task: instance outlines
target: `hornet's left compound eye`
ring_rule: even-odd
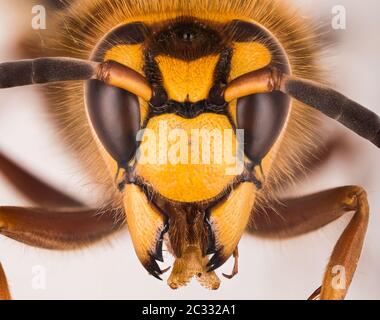
[[[273,92],[269,93],[255,94],[238,99],[237,106],[237,127],[244,130],[244,148],[245,154],[255,165],[259,164],[268,153],[277,140],[283,128],[289,113],[290,107],[290,98],[286,95],[280,92]],[[258,42],[266,45],[271,53],[272,57],[271,65],[277,68],[286,74],[290,73],[290,67],[285,50],[274,36],[267,30],[256,24],[239,20],[235,20],[225,27],[225,31],[235,42],[242,43]]]
[[[140,108],[138,98],[133,94],[118,88],[109,86],[97,80],[89,80],[86,85],[86,105],[92,125],[100,141],[106,150],[121,167],[125,167],[133,158],[137,149],[137,143],[136,136],[140,128]]]
[[[244,130],[244,147],[245,155],[255,164],[259,164],[269,151],[276,141],[286,121],[289,112],[290,100],[286,95],[280,92],[275,92],[264,94],[257,94],[245,97],[239,99],[237,105],[237,127]]]

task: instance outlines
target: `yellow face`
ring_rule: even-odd
[[[224,136],[225,131],[233,131],[236,126],[236,103],[231,103],[228,109],[228,114],[220,115],[209,113],[205,113],[193,119],[186,119],[172,114],[168,114],[152,118],[146,123],[146,129],[159,133],[160,126],[167,126],[168,134],[176,129],[183,130],[188,136],[187,149],[188,161],[182,161],[177,164],[173,164],[174,161],[137,164],[136,169],[137,174],[152,185],[154,190],[170,200],[181,202],[201,202],[216,198],[231,184],[237,175],[228,174],[237,163],[230,158],[236,157],[236,137],[228,141],[228,137]],[[207,99],[214,82],[214,78],[218,63],[221,58],[220,54],[212,54],[188,61],[159,53],[155,58],[162,80],[162,84],[170,100],[181,102],[189,101],[195,103]],[[233,43],[231,62],[231,70],[227,79],[231,80],[246,73],[260,69],[270,64],[272,57],[270,50],[263,44],[256,42],[248,43]],[[191,161],[192,145],[191,138],[193,130],[203,130],[212,132],[216,128],[222,135],[221,145],[232,144],[231,156],[222,157],[222,161],[214,161],[215,151],[212,136],[209,151],[201,148],[207,144],[199,142],[199,155],[206,151],[210,156],[211,162],[207,156],[204,162],[201,155],[199,161]],[[142,45],[120,45],[111,48],[106,54],[104,60],[115,60],[144,74],[144,49]],[[142,139],[142,150],[156,150],[155,157],[159,158],[159,134],[156,139]],[[176,137],[168,141],[167,153],[180,142],[180,138]],[[146,103],[142,102],[142,125],[146,122],[148,114]],[[262,160],[266,172],[269,168],[269,156]]]
[[[274,58],[271,50],[263,39],[255,40],[253,35],[247,37],[245,28],[251,24],[252,34],[261,29],[252,22],[236,17],[221,17],[212,21],[201,21],[202,17],[189,17],[172,20],[166,14],[165,21],[160,21],[160,17],[146,17],[125,22],[125,26],[134,25],[133,33],[126,27],[122,31],[141,40],[130,43],[122,43],[106,48],[102,60],[114,60],[141,73],[154,88],[160,87],[161,99],[148,102],[139,99],[141,131],[138,135],[138,148],[134,157],[128,164],[128,173],[134,177],[126,183],[123,193],[128,225],[138,256],[145,267],[152,275],[159,277],[160,273],[156,260],[161,260],[158,246],[165,234],[167,243],[176,260],[172,274],[168,281],[172,288],[183,287],[194,275],[204,287],[215,289],[219,286],[219,280],[213,271],[228,259],[236,248],[249,220],[259,182],[270,170],[272,155],[276,149],[276,143],[272,143],[261,159],[251,159],[240,150],[246,148],[247,142],[239,140],[245,133],[239,131],[239,118],[245,117],[238,109],[238,102],[220,104],[214,99],[213,92],[215,88],[222,89],[230,81],[249,72],[261,69],[273,63]],[[113,176],[121,166],[101,148]],[[141,41],[142,35],[136,35],[136,26],[144,25],[146,39]],[[240,36],[236,30],[239,26],[243,29]],[[212,253],[215,257],[209,262],[208,255]],[[253,137],[261,144],[256,132]],[[276,141],[282,138],[278,131]],[[229,24],[232,31],[227,30]]]

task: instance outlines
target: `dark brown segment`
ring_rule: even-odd
[[[294,98],[318,110],[329,117],[339,122],[357,134],[370,141],[378,147],[380,147],[380,119],[378,115],[334,90],[316,83],[306,80],[289,78],[285,82],[285,87],[284,92]]]
[[[18,190],[29,200],[41,207],[80,207],[84,205],[82,203],[61,192],[45,183],[12,161],[0,152],[0,174],[3,176]]]
[[[140,128],[140,108],[138,98],[134,95],[124,90],[114,87],[109,86],[97,80],[92,80],[86,83],[86,104],[93,127],[100,141],[111,156],[117,161],[120,166],[125,167],[134,156],[137,148],[137,141],[136,136]]]
[[[33,60],[33,79],[34,83],[41,84],[51,82],[63,81],[78,80],[85,80],[89,79],[94,76],[95,68],[94,70],[94,65],[90,64],[86,61],[78,60],[74,59],[58,58],[41,58]]]
[[[95,74],[97,66],[93,63],[77,59],[65,58],[39,58],[32,60],[23,60],[12,62],[8,62],[0,64],[0,89],[35,84],[43,84],[51,82],[79,80],[87,80],[92,78]]]
[[[7,88],[19,86],[24,86],[33,83],[32,78],[32,64],[30,60],[25,60],[27,61],[9,62],[0,64],[0,88]]]
[[[290,98],[281,92],[271,92],[273,93],[258,94],[240,98],[237,105],[237,127],[244,130],[244,149],[247,157],[256,164],[259,164],[269,151],[276,141],[286,121],[289,112],[290,104]]]

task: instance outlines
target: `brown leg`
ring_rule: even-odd
[[[124,222],[114,210],[110,209],[102,211],[92,210],[75,210],[67,209],[56,211],[44,209],[39,209],[12,207],[0,207],[0,234],[26,244],[36,247],[57,250],[72,250],[92,243],[102,239],[122,227]]]
[[[237,246],[233,254],[234,259],[234,263],[233,270],[231,274],[232,275],[228,275],[223,273],[223,276],[228,279],[232,279],[238,274],[239,270],[239,263],[238,265],[239,257],[239,251]]]
[[[102,211],[90,210],[81,210],[67,209],[58,211],[54,211],[45,209],[32,209],[12,207],[0,207],[0,234],[26,244],[36,247],[59,250],[71,250],[86,246],[103,239],[115,231],[120,230],[124,223],[124,219],[118,213],[111,209]],[[0,298],[9,298],[9,292],[4,272],[0,267]]]
[[[11,297],[5,273],[2,267],[1,262],[0,264],[0,301],[3,300],[11,300]]]
[[[330,190],[301,198],[297,199],[282,200],[282,204],[266,212],[255,212],[254,220],[249,230],[253,234],[265,237],[273,237],[286,238],[298,236],[318,229],[328,224],[349,212],[354,212],[355,214],[351,221],[344,231],[337,243],[330,258],[330,261],[327,267],[320,292],[316,291],[312,298],[319,296],[323,300],[333,299],[335,300],[344,299],[353,278],[362,249],[369,218],[369,208],[366,193],[362,188],[354,186],[349,186]],[[337,283],[337,273],[344,277],[341,278],[343,282]]]
[[[82,203],[66,195],[43,182],[12,161],[0,152],[0,172],[8,181],[30,201],[40,207],[79,207],[84,206]]]

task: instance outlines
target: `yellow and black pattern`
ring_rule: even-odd
[[[281,1],[260,0],[222,1],[200,0],[189,1],[173,0],[144,1],[140,0],[86,0],[76,2],[57,14],[54,26],[44,36],[45,45],[37,55],[50,56],[66,56],[99,61],[114,60],[141,73],[160,94],[148,103],[139,99],[139,126],[157,133],[162,121],[168,125],[168,130],[181,129],[188,133],[197,128],[235,130],[238,122],[237,101],[221,106],[214,95],[233,79],[272,64],[284,72],[308,79],[319,80],[320,71],[317,65],[317,51],[314,31],[297,14]],[[56,121],[69,147],[76,151],[86,168],[108,192],[115,206],[124,207],[137,254],[150,273],[158,277],[162,273],[154,261],[161,255],[156,251],[163,238],[162,230],[168,229],[168,246],[178,259],[168,285],[175,288],[184,285],[195,275],[204,287],[215,289],[220,285],[214,275],[204,276],[225,262],[233,253],[248,223],[254,206],[275,198],[280,189],[293,181],[295,169],[303,166],[306,157],[314,148],[320,121],[317,112],[307,110],[299,103],[290,104],[281,94],[271,96],[273,105],[284,104],[283,113],[279,115],[274,132],[270,132],[264,152],[256,157],[255,151],[245,153],[251,165],[248,169],[255,180],[244,177],[225,175],[227,164],[133,164],[133,182],[138,181],[139,188],[128,186],[121,196],[113,180],[120,167],[99,140],[87,118],[84,86],[80,82],[48,87],[51,105],[49,110]],[[197,211],[212,228],[210,232],[205,222],[199,229],[187,227],[190,219],[195,227],[198,222],[191,220]],[[187,222],[173,216],[167,225],[168,212],[174,209],[188,217]],[[203,250],[211,239],[203,236],[209,232],[214,238],[209,252]],[[142,233],[143,221],[149,221],[149,228]],[[215,254],[211,261],[205,260],[206,253]],[[257,130],[265,132],[266,126],[261,127],[257,123]],[[149,141],[141,145],[150,150]],[[153,200],[149,209],[147,198]],[[182,231],[186,236],[179,237]]]

